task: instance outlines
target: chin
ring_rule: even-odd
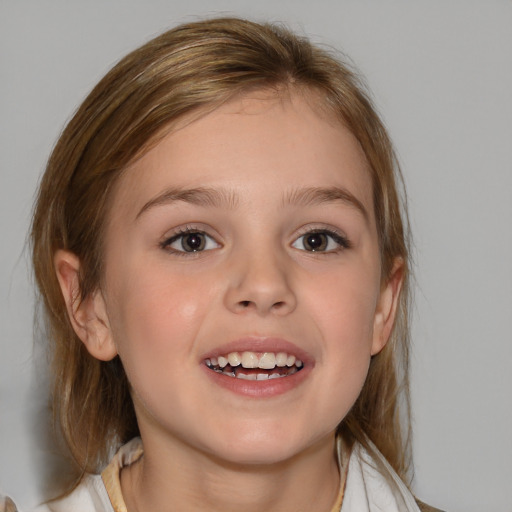
[[[292,430],[288,429],[281,423],[273,425],[255,425],[252,421],[250,425],[232,425],[223,432],[222,439],[215,443],[215,449],[211,452],[215,457],[232,464],[243,465],[272,465],[282,463],[291,459],[309,448],[314,442],[313,438],[297,431],[296,427]],[[219,450],[219,445],[224,448]]]
[[[252,447],[245,449],[238,447],[234,450],[231,450],[227,453],[215,453],[215,458],[222,460],[225,463],[238,466],[271,466],[283,463],[291,459],[301,451],[300,448],[293,449],[292,447],[285,449],[275,449],[258,445],[257,447]]]

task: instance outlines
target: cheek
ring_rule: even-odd
[[[317,362],[321,367],[321,373],[328,385],[329,393],[325,395],[324,410],[329,411],[332,418],[332,425],[336,425],[348,412],[358,397],[366,378],[370,362],[373,337],[373,324],[379,289],[377,277],[370,272],[357,272],[352,268],[351,272],[340,272],[336,277],[321,283],[316,294],[311,294],[308,309],[314,312],[314,321],[323,340],[322,358]]]
[[[133,392],[133,396],[138,413],[147,414],[143,411],[151,411],[151,417],[158,409],[158,404],[171,404],[175,407],[186,407],[182,402],[191,399],[180,386],[181,382],[186,382],[193,367],[198,365],[194,355],[194,344],[201,321],[201,316],[208,310],[206,290],[204,294],[180,276],[165,276],[154,267],[152,271],[140,272],[121,284],[117,282],[115,306],[110,313],[112,334]]]
[[[208,311],[214,289],[202,280],[194,280],[178,274],[169,274],[165,269],[154,264],[134,273],[124,273],[130,278],[113,280],[111,288],[115,293],[110,302],[115,306],[109,309],[109,317],[111,321],[112,334],[122,360],[129,367],[134,360],[141,367],[146,361],[149,367],[154,361],[166,361],[170,363],[182,354],[191,354],[191,349],[201,324],[201,319]]]
[[[373,325],[379,290],[378,279],[367,272],[348,271],[339,273],[330,279],[326,279],[318,286],[316,296],[311,296],[309,309],[315,311],[315,315],[321,325],[326,338],[330,340],[339,340],[335,345],[341,349],[345,348],[362,351],[366,348],[370,351],[373,331]]]

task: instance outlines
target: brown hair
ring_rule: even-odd
[[[400,476],[406,478],[410,460],[408,375],[408,243],[397,189],[401,178],[390,140],[357,75],[328,52],[280,27],[231,18],[221,18],[183,25],[164,33],[122,59],[100,82],[82,104],[63,132],[54,149],[41,182],[33,219],[32,241],[35,276],[43,299],[53,356],[54,410],[70,452],[83,473],[98,471],[114,448],[139,433],[125,373],[119,359],[103,362],[91,357],[72,328],[54,269],[53,259],[57,249],[65,249],[79,256],[81,264],[79,301],[85,299],[98,287],[102,276],[102,238],[112,189],[126,166],[160,138],[175,120],[187,113],[214,107],[234,96],[253,89],[286,87],[315,92],[321,103],[352,131],[363,149],[369,164],[381,253],[383,281],[389,276],[396,258],[402,258],[404,279],[395,326],[387,346],[372,359],[368,376],[361,395],[338,429],[349,443],[356,439],[367,446],[369,438],[384,455]]]

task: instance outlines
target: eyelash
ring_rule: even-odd
[[[186,226],[185,228],[180,228],[171,236],[167,238],[160,243],[161,248],[175,255],[184,257],[197,256],[206,249],[188,251],[184,250],[178,250],[170,246],[181,239],[183,245],[183,240],[185,236],[193,234],[197,234],[201,235],[220,246],[220,244],[214,240],[214,238],[206,233],[206,232],[193,226]],[[204,243],[207,244],[208,240]],[[205,250],[211,250],[210,248]]]
[[[335,230],[324,228],[317,228],[313,229],[309,229],[305,231],[299,236],[295,240],[292,246],[300,250],[307,252],[323,254],[335,254],[344,250],[350,249],[352,245],[348,238]],[[316,234],[322,234],[337,244],[337,247],[327,250],[309,250],[309,251],[294,246],[302,239],[303,240],[302,245],[307,237]],[[329,239],[326,243],[329,244]]]
[[[332,229],[318,228],[306,230],[296,238],[291,245],[295,248],[302,251],[307,252],[323,254],[334,254],[352,247],[351,243],[347,237]],[[220,244],[204,231],[193,226],[187,226],[177,230],[174,234],[160,243],[161,248],[176,255],[186,257],[197,256],[202,252],[210,250],[203,247],[199,250],[193,250],[189,251],[172,248],[171,245],[181,239],[183,245],[183,240],[186,235],[197,234],[204,236],[207,240],[205,244],[209,244],[208,240],[213,241],[218,247]],[[326,250],[317,250],[313,249],[309,250],[294,246],[302,239],[302,244],[304,248],[304,240],[308,237],[317,234],[323,235],[328,238],[326,248],[332,240],[337,246],[337,247]]]

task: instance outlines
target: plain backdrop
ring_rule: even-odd
[[[220,13],[247,16],[257,20],[282,21],[320,43],[334,46],[349,55],[367,78],[378,107],[394,139],[406,179],[415,244],[416,294],[413,329],[412,384],[414,416],[415,491],[423,500],[453,512],[511,511],[512,445],[512,2],[507,0],[401,0],[326,0],[317,2],[294,0],[199,0],[89,1],[0,0],[0,487],[26,508],[43,498],[47,472],[53,463],[52,448],[46,441],[48,429],[47,395],[42,350],[34,346],[32,315],[34,304],[26,237],[36,185],[53,144],[64,124],[90,89],[119,58],[154,35],[178,23]]]

